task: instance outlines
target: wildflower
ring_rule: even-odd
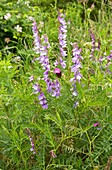
[[[46,80],[47,88],[47,90],[50,94],[51,92],[52,97],[59,97],[60,95],[60,82],[59,84],[58,80],[54,81],[54,82],[49,79]]]
[[[54,81],[56,82],[52,82],[52,96],[55,97],[59,97],[60,95],[60,84],[58,80]]]
[[[59,68],[55,68],[54,71],[54,72],[57,76],[58,77],[60,78],[62,74],[60,69]]]
[[[100,124],[101,123],[97,122],[92,125],[95,127],[97,127],[97,130],[101,130],[101,128],[100,126],[99,128]]]
[[[57,80],[53,82],[49,79],[50,64],[49,61],[48,54],[48,50],[50,47],[49,40],[48,42],[48,37],[44,34],[41,39],[41,43],[40,40],[39,34],[36,24],[36,23],[33,19],[33,27],[32,27],[34,39],[34,49],[37,55],[38,54],[39,54],[38,58],[36,58],[32,61],[38,60],[41,65],[43,69],[44,70],[45,70],[43,74],[44,78],[43,79],[46,83],[47,87],[47,91],[54,97],[54,96],[57,97],[60,95],[60,85],[58,81]],[[47,105],[46,98],[42,95],[44,94],[40,94],[39,98],[40,102],[40,104],[41,104],[43,108],[47,109],[48,106]],[[35,95],[37,92],[38,94],[38,88],[37,83],[35,87],[35,85],[33,86],[34,90]]]
[[[34,93],[35,94],[39,93],[40,91],[41,93],[41,89],[37,83],[33,85]]]
[[[73,76],[70,80],[70,82],[74,83],[72,84],[72,88],[71,89],[73,96],[77,96],[78,94],[77,90],[76,89],[76,83],[78,80],[79,84],[82,77],[81,73],[80,72],[80,68],[82,68],[82,66],[80,62],[80,60],[82,60],[83,59],[81,55],[80,56],[81,50],[82,49],[78,49],[78,45],[77,47],[76,43],[71,44],[73,45],[73,51],[72,49],[73,56],[72,60],[73,64],[71,67],[71,72],[75,73],[74,74],[74,78]],[[80,103],[76,100],[74,104],[74,108],[76,108],[79,104]]]
[[[30,130],[27,128],[26,130],[28,134],[30,140],[31,146],[30,152],[31,151],[32,151],[34,155],[35,154],[36,154],[35,146],[33,138],[32,138]]]
[[[107,56],[107,60],[106,71],[110,74],[112,74],[112,72],[109,68],[110,65],[112,65],[112,51],[109,52],[111,52],[109,56]]]
[[[74,74],[74,76],[75,77],[71,78],[70,82],[72,82],[76,83],[77,80],[79,83],[82,77],[81,73],[80,72],[80,68],[82,68],[82,66],[80,62],[80,60],[82,60],[83,59],[81,55],[80,56],[81,49],[78,49],[78,47],[74,42],[73,47],[73,51],[72,49],[73,54],[72,63],[73,61],[73,66],[71,66],[71,72],[75,73]]]
[[[21,28],[18,24],[17,26],[15,26],[16,31],[18,32],[22,32],[22,26]]]
[[[39,34],[36,24],[36,23],[32,17],[33,22],[32,27],[34,41],[34,50],[36,53],[37,54],[41,53],[40,52],[40,45],[41,47]]]
[[[7,37],[3,40],[7,43],[9,43],[10,42],[10,38]]]
[[[39,97],[38,95],[38,99],[40,100],[40,103],[43,109],[48,109],[48,106],[46,98],[43,93],[40,93]]]
[[[56,158],[57,156],[52,149],[50,152],[49,152],[52,158]]]
[[[39,94],[38,98],[41,105],[43,109],[47,109],[48,107],[47,101],[45,95],[44,97],[44,93],[42,93],[40,86],[37,84],[35,84],[34,86],[33,84],[34,94],[38,94],[39,92]]]
[[[105,68],[106,73],[112,74],[112,72],[109,68],[112,63],[112,51],[110,51],[110,55],[106,56],[106,53],[104,53],[104,56],[102,56],[99,58],[100,68],[102,72]]]
[[[48,74],[49,69],[50,71],[50,66],[48,56],[47,52],[48,54],[48,49],[50,46],[48,39],[48,38],[45,34],[42,36],[43,42],[44,45],[41,45],[39,34],[36,24],[36,22],[32,19],[33,20],[33,24],[32,28],[34,40],[34,51],[37,53],[35,54],[39,54],[39,57],[33,60],[34,63],[34,60],[39,60],[39,62],[40,62],[42,66],[45,71],[44,73],[45,77],[45,79]]]
[[[71,89],[73,96],[77,96],[78,94],[76,88],[76,84],[72,84],[73,87]]]
[[[95,122],[97,123],[93,124],[94,127],[99,126],[101,124],[99,122]]]
[[[55,63],[54,63],[56,67],[58,64],[61,64],[62,68],[66,68],[66,64],[64,60],[63,59],[66,55],[67,57],[67,50],[66,52],[67,44],[66,38],[67,36],[67,25],[65,19],[65,15],[59,12],[58,19],[58,20],[60,24],[58,37],[59,41],[60,52],[61,56],[60,55],[59,62],[57,59]]]
[[[32,82],[34,80],[34,76],[30,76],[29,78],[29,82]]]
[[[91,30],[90,29],[90,34],[92,41],[92,47],[90,57],[91,55],[91,59],[94,59],[94,52],[96,47],[95,46],[95,37]]]
[[[11,14],[10,13],[6,13],[8,14],[4,15],[4,19],[7,20],[9,20],[11,18]]]
[[[109,56],[107,56],[108,62],[112,61],[112,50],[109,52],[111,52]]]
[[[13,61],[13,62],[17,63],[21,61],[21,57],[19,56],[18,56],[14,58]]]
[[[79,104],[79,102],[77,101],[75,101],[74,106],[75,109]]]

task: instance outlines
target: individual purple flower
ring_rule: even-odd
[[[108,62],[112,61],[112,49],[110,52],[110,55],[108,56],[107,57]]]
[[[52,149],[50,152],[49,152],[52,158],[56,158],[57,156]]]
[[[29,78],[29,82],[32,82],[34,80],[34,76],[30,76]]]
[[[55,67],[54,72],[57,76],[57,77],[61,78],[61,76],[62,74],[60,69],[58,68],[56,68]]]
[[[30,152],[31,151],[32,151],[34,155],[35,154],[36,154],[35,146],[34,141],[31,134],[30,130],[27,128],[26,130],[28,134],[30,140],[31,146]]]
[[[79,104],[80,103],[76,100],[74,104],[74,108],[76,108]]]
[[[78,94],[77,90],[76,89],[76,84],[72,84],[72,88],[71,89],[73,96],[77,96]]]

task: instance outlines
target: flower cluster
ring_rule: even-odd
[[[32,151],[34,155],[35,154],[36,154],[35,146],[33,138],[32,138],[30,130],[27,128],[26,130],[28,134],[30,140],[31,146],[30,152],[31,151]]]
[[[112,72],[109,68],[110,65],[112,65],[112,50],[109,56],[107,56],[107,63],[106,68],[107,66],[107,72],[110,74],[112,74]]]
[[[39,34],[36,24],[36,23],[32,17],[31,20],[33,20],[32,27],[33,34],[34,42],[34,50],[36,53],[37,54],[41,53],[40,52],[40,45],[41,47]]]
[[[47,87],[47,91],[54,97],[54,96],[57,97],[60,95],[60,85],[58,81],[59,80],[54,81],[54,82],[51,80],[49,78],[50,65],[48,55],[48,50],[50,47],[49,40],[48,42],[48,37],[44,34],[41,39],[42,40],[42,44],[40,41],[40,39],[38,31],[36,24],[36,23],[33,19],[33,25],[32,29],[33,27],[34,43],[34,47],[35,45],[34,51],[35,49],[36,54],[39,54],[39,57],[34,60],[38,60],[42,67],[44,71],[43,75],[43,79],[46,83]],[[39,98],[40,100],[42,96],[40,96]],[[33,89],[35,86],[34,84]],[[42,104],[42,102],[39,103]],[[44,107],[47,108],[47,106]]]
[[[48,78],[46,82],[47,86],[47,90],[50,94],[51,92],[52,97],[59,97],[60,95],[60,84],[58,80],[55,80],[53,83],[53,81],[49,79]]]
[[[44,75],[44,79],[46,82],[47,77],[48,79],[48,74],[50,70],[50,65],[48,55],[48,48],[50,47],[47,36],[45,35],[43,35],[43,41],[44,45],[41,45],[40,50],[40,57],[38,59],[40,62],[43,69],[45,70]]]
[[[95,37],[93,33],[92,32],[91,30],[90,32],[90,36],[92,40],[92,47],[90,57],[91,55],[91,59],[94,59],[94,52],[96,47],[95,46]]]
[[[44,95],[44,94],[41,90],[40,86],[37,84],[35,84],[34,86],[33,84],[34,94],[38,94],[39,92],[39,94],[38,98],[43,109],[47,109],[48,107],[47,101],[45,96]]]
[[[78,49],[78,46],[76,44],[75,42],[73,45],[73,51],[72,49],[73,54],[72,63],[73,61],[73,66],[71,66],[71,72],[75,73],[74,74],[74,76],[75,77],[71,78],[70,82],[74,82],[75,85],[76,81],[80,82],[80,81],[82,77],[81,73],[80,72],[80,68],[82,68],[82,66],[80,62],[81,59],[82,61],[83,57],[79,54],[81,53],[81,49]]]
[[[34,63],[34,60],[39,60],[39,62],[40,62],[43,69],[45,70],[44,75],[44,76],[45,81],[48,77],[48,72],[50,71],[50,67],[48,55],[48,50],[50,46],[48,39],[49,38],[45,35],[42,36],[43,44],[42,46],[41,43],[38,30],[36,24],[36,22],[32,19],[33,20],[33,24],[32,28],[34,40],[34,52],[35,50],[36,54],[39,54],[39,57],[34,59],[33,61]]]
[[[79,84],[82,77],[81,73],[80,72],[80,68],[82,68],[82,66],[80,62],[80,60],[82,60],[83,59],[81,55],[80,56],[81,50],[82,49],[78,49],[78,47],[75,42],[73,45],[73,51],[72,49],[73,54],[72,63],[73,61],[73,66],[71,66],[71,72],[75,73],[74,74],[74,77],[70,79],[70,82],[73,82],[71,90],[73,95],[73,96],[77,96],[78,94],[76,88],[76,83],[78,80]],[[79,104],[78,101],[76,101],[74,105],[75,109]]]
[[[106,53],[104,53],[104,56],[100,56],[99,60],[101,72],[102,71],[104,70],[106,74],[107,73],[112,74],[112,72],[109,68],[109,67],[112,63],[112,51],[110,51],[110,55],[106,56]]]
[[[61,55],[58,61],[57,59],[55,63],[54,63],[56,67],[59,63],[61,65],[63,69],[64,68],[66,67],[66,63],[65,60],[62,59],[66,56],[67,56],[67,50],[66,52],[67,44],[66,38],[67,36],[67,27],[65,19],[65,15],[59,12],[58,19],[59,23],[60,23],[59,31],[58,40],[59,38],[60,53]]]

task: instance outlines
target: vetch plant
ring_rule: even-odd
[[[1,168],[6,170],[21,169],[27,170],[36,169],[56,170],[57,169],[67,169],[71,170],[76,169],[87,169],[92,170],[96,168],[103,170],[107,163],[108,158],[111,156],[111,149],[112,129],[111,122],[112,118],[111,109],[112,98],[111,67],[112,63],[111,46],[111,24],[110,20],[112,17],[104,8],[99,13],[98,21],[91,20],[91,14],[88,19],[82,18],[83,5],[79,2],[66,6],[65,11],[66,15],[61,12],[62,10],[58,12],[54,8],[43,8],[45,1],[42,7],[35,5],[34,0],[30,5],[30,11],[22,0],[11,12],[10,20],[4,20],[1,27],[4,31],[10,28],[17,38],[15,43],[7,33],[1,40],[6,44],[1,47],[0,55],[1,59],[0,64],[0,88],[1,86],[0,102],[2,110],[0,114],[0,130]],[[13,28],[17,25],[22,26],[22,33],[16,32]],[[30,26],[32,21],[33,44]],[[7,13],[8,9],[1,14],[2,17]],[[84,6],[85,14],[87,14],[86,8],[87,4]],[[6,3],[7,6],[11,4],[11,8],[13,3]],[[88,34],[88,30],[91,30],[91,35]],[[37,23],[32,19],[36,17]],[[70,22],[70,25],[66,20],[67,17]],[[6,37],[11,39],[8,39],[4,42]],[[26,15],[22,14],[25,10]],[[96,1],[94,10],[96,10]],[[4,22],[6,27],[6,29],[4,29]],[[57,13],[59,18],[56,19]],[[90,38],[93,43],[89,42]],[[12,62],[15,58],[17,61]],[[95,41],[99,41],[97,45]],[[8,48],[4,47],[8,44]],[[89,55],[92,54],[93,58]]]
[[[61,67],[65,69],[66,67],[66,63],[65,58],[67,55],[67,43],[66,39],[67,35],[67,25],[65,19],[65,14],[62,14],[59,10],[58,15],[58,20],[60,25],[59,28],[59,32],[58,36],[59,42],[60,55],[58,59],[56,60],[54,64],[55,64],[56,67],[59,63],[61,66]]]
[[[43,74],[43,78],[42,78],[45,82],[47,86],[47,90],[50,94],[51,92],[52,97],[59,97],[61,94],[61,84],[58,79],[54,80],[53,80],[49,77],[49,73],[52,73],[51,68],[49,60],[48,51],[50,47],[50,43],[49,43],[47,35],[43,34],[41,38],[39,35],[39,32],[35,22],[33,18],[31,20],[33,21],[32,28],[34,40],[34,50],[38,56],[37,58],[34,58],[33,62],[35,61],[39,61],[43,70],[45,70]],[[66,64],[65,58],[67,55],[67,50],[66,52],[67,46],[67,39],[66,41],[67,33],[67,27],[65,19],[65,15],[60,12],[58,14],[58,20],[60,24],[59,29],[59,35],[58,37],[59,41],[60,55],[59,60],[55,60],[57,61],[53,64],[56,66],[60,64],[62,68],[64,68],[65,70]],[[73,89],[72,87],[73,95],[76,96],[77,96],[76,86],[76,82],[80,83],[82,76],[80,72],[80,68],[82,68],[81,61],[84,58],[79,54],[81,53],[81,49],[78,49],[78,47],[76,43],[73,43],[73,51],[72,49],[73,54],[72,63],[73,61],[73,66],[71,66],[71,72],[75,73],[74,74],[73,78],[70,79],[70,82],[72,82]],[[62,74],[61,70],[59,68],[55,68],[54,71],[58,78],[61,78]],[[78,106],[79,103],[76,100],[76,104],[75,102],[74,107]],[[33,89],[35,86],[36,85],[33,85]]]

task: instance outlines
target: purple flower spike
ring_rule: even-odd
[[[73,54],[72,63],[73,61],[73,66],[71,66],[71,72],[75,73],[74,74],[74,76],[75,77],[71,78],[70,82],[72,82],[76,83],[77,80],[80,84],[80,81],[82,77],[81,73],[80,72],[80,68],[82,68],[82,66],[80,62],[80,60],[82,60],[83,59],[81,55],[80,56],[81,49],[77,49],[79,48],[77,46],[75,42],[73,45],[73,51],[72,49]]]
[[[41,53],[40,52],[40,48],[41,44],[40,43],[40,39],[38,31],[36,24],[37,23],[33,20],[32,28],[34,40],[34,50],[36,53],[37,54]]]
[[[94,52],[96,47],[95,46],[95,37],[91,30],[90,31],[90,36],[92,40],[92,44],[91,55],[90,53],[91,58],[89,59],[94,59]]]
[[[35,154],[36,154],[35,146],[34,141],[31,135],[30,129],[27,128],[26,130],[30,140],[31,147],[30,151],[34,152],[32,153]]]
[[[64,60],[62,59],[65,58],[67,56],[67,52],[66,47],[67,49],[67,43],[66,39],[67,35],[67,25],[65,19],[65,15],[59,12],[58,16],[58,20],[60,25],[59,28],[59,32],[58,36],[59,42],[60,54],[60,58],[57,60],[56,61],[54,64],[56,67],[59,63],[64,69],[66,68],[66,64]]]
[[[55,67],[54,72],[57,76],[57,77],[61,78],[61,76],[62,74],[60,69],[58,68],[56,68]]]

